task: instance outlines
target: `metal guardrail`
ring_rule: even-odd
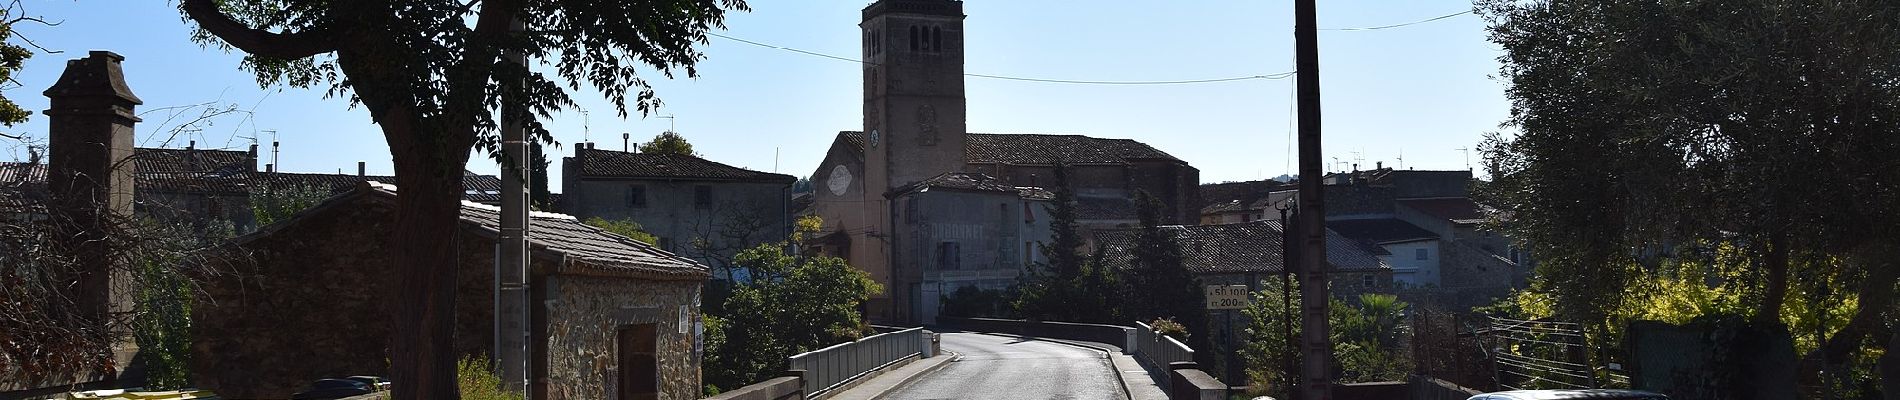
[[[1194,350],[1173,338],[1155,333],[1154,328],[1142,322],[1136,321],[1135,338],[1136,355],[1141,359],[1157,370],[1167,371],[1171,362],[1194,362]]]
[[[803,388],[808,398],[821,398],[837,387],[850,382],[860,376],[911,356],[930,357],[930,333],[920,328],[912,328],[876,335],[792,356],[788,359],[791,370],[803,370]]]

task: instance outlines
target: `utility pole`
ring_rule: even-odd
[[[529,184],[527,140],[523,120],[530,115],[518,99],[504,98],[502,102],[502,173],[500,224],[495,276],[495,355],[497,368],[504,390],[528,394],[529,370],[529,284],[527,278],[528,255],[526,239],[529,213],[527,188]],[[521,51],[509,49],[502,58],[517,65],[526,66],[526,55]],[[524,23],[518,19],[511,22],[511,32],[524,31]]]
[[[1326,271],[1326,254],[1324,229],[1325,204],[1322,197],[1320,86],[1316,29],[1316,0],[1295,0],[1296,73],[1300,185],[1298,195],[1300,209],[1297,215],[1301,249],[1298,259],[1301,277],[1303,368],[1301,398],[1308,400],[1331,400],[1330,373],[1331,351],[1329,317],[1329,299]]]

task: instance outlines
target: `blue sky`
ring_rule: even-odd
[[[125,56],[125,71],[134,91],[146,102],[138,132],[140,145],[181,147],[194,138],[201,148],[245,148],[251,137],[263,136],[266,154],[272,130],[282,143],[281,170],[299,172],[353,171],[357,161],[368,161],[370,174],[390,174],[388,147],[366,113],[316,89],[259,87],[252,76],[236,68],[240,56],[197,46],[171,2],[148,0],[29,1],[28,13],[64,23],[55,27],[21,25],[19,33],[60,54],[36,54],[4,94],[31,111],[47,108],[41,92],[57,78],[65,60],[84,57],[87,50],[110,50]],[[1291,1],[1088,1],[969,0],[965,2],[967,73],[1050,79],[1123,81],[1184,80],[1264,75],[1293,70]],[[1368,31],[1323,31],[1320,35],[1326,161],[1362,159],[1365,169],[1377,161],[1419,169],[1465,169],[1467,149],[1509,116],[1501,82],[1496,81],[1498,48],[1486,41],[1481,18],[1469,14],[1399,28]],[[565,154],[587,133],[604,148],[619,148],[620,132],[630,132],[637,143],[666,129],[670,121],[711,160],[758,170],[810,176],[837,131],[859,129],[861,70],[856,64],[712,37],[698,78],[668,80],[649,74],[666,105],[656,116],[621,118],[597,92],[576,93],[588,115],[572,110],[550,122]],[[968,77],[969,130],[990,133],[1067,133],[1140,140],[1199,167],[1203,182],[1262,179],[1289,172],[1292,79],[1150,86],[1052,84]],[[752,0],[753,12],[730,15],[725,35],[800,50],[856,58],[858,12],[868,1]],[[1454,0],[1330,0],[1318,5],[1321,28],[1380,26],[1426,19],[1471,9],[1469,2]],[[161,110],[204,103],[246,111],[213,118],[210,124],[171,139],[166,133],[204,109]],[[4,130],[44,137],[45,118],[37,113],[31,121]],[[25,159],[25,149],[0,145],[0,159]],[[478,156],[470,161],[472,170],[493,173],[494,163]]]

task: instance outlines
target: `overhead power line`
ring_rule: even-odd
[[[1459,12],[1422,20],[1391,25],[1367,27],[1339,28],[1323,28],[1317,29],[1323,31],[1364,31],[1379,30],[1403,27],[1446,19],[1462,15],[1474,13],[1471,9]]]
[[[1291,71],[1270,74],[1201,79],[1177,80],[1129,80],[1125,81],[1105,80],[1083,80],[1036,78],[968,73],[963,74],[970,77],[1045,83],[1103,85],[1170,85],[1212,83],[1251,80],[1275,80],[1289,78],[1296,74]],[[761,47],[854,63],[876,65],[874,63],[856,59],[786,47],[709,32],[708,35]]]

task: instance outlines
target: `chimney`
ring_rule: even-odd
[[[91,51],[86,58],[69,60],[65,70],[53,86],[42,93],[49,98],[50,107],[42,113],[49,117],[47,136],[50,156],[47,179],[52,200],[49,211],[60,219],[71,223],[56,224],[56,234],[77,264],[76,284],[71,290],[80,312],[97,328],[124,329],[107,323],[132,311],[132,303],[125,294],[129,288],[128,266],[120,265],[109,236],[113,228],[121,226],[132,215],[135,163],[129,161],[133,154],[134,125],[142,120],[136,116],[135,107],[143,102],[127,87],[121,67],[122,56],[106,51]],[[121,342],[112,344],[110,350],[119,365],[126,365],[134,348]]]
[[[1382,161],[1376,161],[1375,164],[1375,170],[1379,170],[1383,169],[1383,165]]]
[[[274,164],[270,164],[269,163],[265,164],[265,172],[270,173],[275,172],[274,169]]]
[[[188,143],[187,150],[195,150],[195,140],[189,140]]]
[[[623,152],[631,152],[630,147],[630,133],[626,132],[622,132],[623,144]]]
[[[249,149],[247,159],[249,165],[248,166],[250,171],[257,171],[258,151],[258,145],[254,143],[249,146]]]
[[[361,177],[366,176],[366,161],[359,161],[357,164],[357,176]]]

